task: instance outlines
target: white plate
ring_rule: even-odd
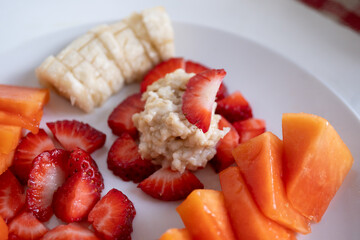
[[[355,160],[354,164],[344,183],[333,200],[321,223],[312,225],[312,233],[306,236],[299,236],[298,239],[326,239],[330,240],[347,239],[358,239],[360,235],[360,194],[359,161],[360,123],[355,115],[338,97],[319,81],[284,58],[258,45],[236,36],[219,30],[186,24],[175,23],[177,55],[200,62],[214,68],[224,68],[228,73],[224,81],[230,92],[240,90],[250,102],[255,117],[265,119],[267,123],[267,130],[271,131],[281,138],[281,117],[284,112],[306,112],[316,114],[328,119],[351,150]],[[181,202],[164,202],[153,199],[146,195],[131,182],[125,182],[111,173],[107,168],[106,159],[108,150],[116,138],[111,132],[107,125],[107,118],[115,106],[127,96],[139,90],[139,85],[131,85],[126,87],[119,93],[111,98],[100,108],[90,114],[85,114],[72,106],[64,99],[52,92],[50,103],[46,106],[45,113],[41,126],[49,132],[45,124],[46,122],[64,119],[77,119],[88,123],[107,134],[106,146],[93,154],[105,179],[105,187],[104,194],[114,187],[125,193],[134,204],[137,211],[133,226],[134,230],[132,236],[133,240],[157,239],[166,229],[176,227],[184,227],[174,208]],[[33,70],[50,54],[55,54],[66,45],[75,37],[87,31],[91,26],[86,26],[79,28],[75,28],[42,37],[0,56],[0,83],[33,86],[39,86]],[[209,167],[196,173],[207,188],[219,189],[218,177]],[[58,223],[54,217],[47,225],[51,227]]]

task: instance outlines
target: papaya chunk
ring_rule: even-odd
[[[10,153],[6,154],[0,153],[0,175],[6,171],[12,164],[15,152],[15,150],[11,151]]]
[[[304,113],[288,113],[283,115],[282,120],[284,152],[284,179],[287,195],[289,200],[296,209],[304,215],[315,222],[319,222],[327,209],[332,199],[343,182],[353,163],[353,158],[350,151],[335,130],[326,119],[320,117],[315,115]]]
[[[158,239],[161,240],[190,240],[192,239],[188,230],[185,228],[181,229],[173,228],[168,230]]]
[[[236,236],[238,240],[267,240],[280,239],[284,240],[291,239],[296,239],[293,231],[289,230],[268,218],[261,212],[252,197],[238,167],[230,167],[220,172],[220,182],[224,196],[227,209],[228,209],[233,228]]]
[[[266,132],[238,146],[233,152],[236,162],[255,201],[265,216],[282,225],[292,230],[303,234],[307,234],[311,232],[310,227],[310,221],[296,210],[292,206],[288,200],[282,178],[282,161],[283,143],[279,138],[270,132]]]
[[[225,205],[224,198],[222,192],[208,189],[199,189],[193,191],[176,209],[180,216],[185,226],[193,239],[202,240],[235,240],[234,233],[233,233],[228,215]]]
[[[17,126],[6,125],[0,124],[0,153],[5,154],[7,154],[13,151],[16,147],[17,146],[21,136],[22,130],[22,128]]]
[[[41,109],[38,113],[36,113],[33,119],[30,119],[19,114],[9,112],[1,111],[0,109],[0,124],[11,125],[18,126],[26,129],[31,131],[32,133],[37,134],[39,130],[39,127],[43,112]]]
[[[4,240],[8,239],[8,227],[6,223],[2,217],[0,215],[0,240]]]

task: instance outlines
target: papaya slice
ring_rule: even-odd
[[[255,201],[265,216],[282,225],[292,230],[303,234],[307,234],[311,232],[310,227],[310,221],[296,210],[292,206],[288,200],[282,178],[282,161],[283,143],[279,138],[270,132],[266,132],[238,146],[233,152],[237,165],[238,165],[243,176]]]
[[[0,153],[5,154],[7,154],[14,150],[18,144],[19,141],[22,133],[22,128],[17,126],[6,125],[0,124]]]
[[[192,239],[188,230],[185,228],[181,229],[173,228],[168,230],[158,239],[161,240],[192,240]]]
[[[220,182],[224,196],[227,209],[228,209],[233,228],[236,236],[238,240],[267,240],[280,239],[284,240],[291,239],[296,239],[293,231],[289,230],[268,218],[262,213],[256,204],[244,180],[238,167],[230,167],[220,172]]]
[[[0,215],[0,240],[7,240],[8,238],[8,227],[6,223],[2,217]]]
[[[14,158],[15,150],[14,150],[7,154],[0,153],[0,175],[6,171],[12,164]]]
[[[202,240],[235,240],[235,237],[231,227],[222,192],[208,189],[199,189],[193,191],[176,209],[180,216],[185,226],[193,239]]]
[[[289,200],[296,209],[304,215],[315,222],[319,222],[327,209],[332,199],[343,182],[353,163],[353,158],[351,153],[336,131],[327,120],[316,115],[304,113],[288,113],[283,115],[282,120],[284,153],[284,179],[287,195]]]
[[[39,127],[43,112],[42,110],[35,114],[35,118],[34,119],[30,119],[19,114],[9,112],[1,111],[0,109],[0,124],[10,125],[19,126],[26,129],[31,131],[32,133],[37,134],[39,130]]]

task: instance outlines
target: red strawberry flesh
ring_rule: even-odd
[[[193,73],[197,74],[204,71],[209,70],[209,68],[199,63],[188,60],[188,61],[185,62],[185,71],[188,73]]]
[[[266,131],[266,124],[264,120],[260,119],[251,118],[246,120],[235,122],[233,124],[239,135],[240,139],[240,143],[246,142],[246,141],[263,133]]]
[[[140,88],[141,93],[145,92],[147,89],[147,87],[159,79],[165,77],[167,73],[171,73],[178,69],[185,69],[185,62],[183,58],[169,58],[171,59],[162,62],[157,65],[151,70],[148,72],[141,83]]]
[[[52,207],[52,203],[53,195],[57,188],[62,185],[66,178],[66,163],[70,154],[67,151],[59,149],[55,149],[50,151],[46,151],[42,153],[35,158],[33,162],[33,167],[31,171],[29,176],[28,187],[26,194],[26,203],[27,209],[33,213],[39,220],[43,222],[49,220],[53,213]]]
[[[212,116],[213,106],[215,101],[216,95],[222,81],[226,74],[226,73],[223,69],[219,70],[211,69],[197,74],[190,79],[186,86],[186,89],[182,97],[182,111],[187,119],[190,123],[195,125],[199,128],[205,133],[207,132],[210,126]]]
[[[88,221],[91,222],[96,233],[101,239],[111,239],[126,240],[131,239],[131,234],[133,230],[132,223],[136,213],[133,203],[120,191],[116,189],[112,189],[96,204],[89,214]]]
[[[175,201],[180,200],[185,198],[195,189],[201,189],[205,187],[194,174],[187,170],[182,173],[172,170],[168,168],[161,168],[150,176],[141,182],[138,187],[147,194],[154,198],[159,199],[165,201]]]
[[[136,183],[141,181],[149,176],[159,168],[156,165],[152,164],[150,160],[144,159],[143,160],[141,156],[138,151],[138,147],[135,141],[129,134],[126,133],[122,135],[114,142],[109,151],[107,160],[108,168],[113,171],[113,173],[121,178],[125,181],[132,181]]]
[[[81,225],[76,223],[71,223],[67,225],[60,225],[56,227],[48,232],[43,236],[42,240],[99,240],[99,239],[93,232]]]
[[[9,226],[9,240],[13,239],[26,240],[39,239],[49,230],[30,212],[23,211],[20,215],[19,215],[12,220],[8,226]]]
[[[19,144],[16,149],[13,162],[12,168],[11,168],[14,173],[19,179],[23,184],[27,183],[30,171],[32,167],[32,163],[35,157],[44,151],[54,149],[55,147],[52,141],[44,130],[45,129],[39,129],[39,132],[37,134],[29,133],[24,137],[21,140]]]
[[[85,150],[89,153],[91,153],[100,148],[104,145],[106,139],[106,135],[93,127],[86,123],[80,122],[76,120],[60,120],[62,121],[50,122],[46,123],[49,128],[53,134],[55,138],[66,150],[70,151],[78,147]]]
[[[12,218],[16,216],[19,211],[21,210],[24,205],[25,201],[25,196],[24,189],[14,175],[8,170],[0,175],[0,216],[6,221],[4,222],[9,222]]]
[[[252,110],[248,102],[240,92],[237,91],[217,102],[217,104],[216,113],[221,115],[227,119],[230,123],[237,121],[245,120],[252,117]]]
[[[110,115],[108,119],[108,124],[114,134],[119,136],[125,132],[129,133],[131,136],[136,137],[137,135],[137,130],[133,123],[132,118],[133,114],[143,111],[145,103],[144,101],[141,101],[141,93],[137,93],[132,95],[128,97],[117,106]]]

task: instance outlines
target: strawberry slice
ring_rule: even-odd
[[[226,74],[226,73],[223,69],[219,70],[212,69],[200,73],[192,77],[186,85],[186,89],[182,97],[183,103],[182,107],[182,111],[189,122],[195,125],[199,128],[205,133],[208,131],[210,125],[212,114],[213,105],[215,101],[216,95],[222,81]]]
[[[110,115],[108,119],[108,124],[114,134],[120,136],[122,133],[127,132],[132,136],[135,137],[138,135],[137,130],[133,123],[132,118],[133,114],[138,113],[144,110],[145,102],[141,100],[141,93],[137,93],[132,95],[128,97],[117,106]]]
[[[251,118],[243,121],[234,122],[233,125],[238,133],[240,137],[240,143],[242,143],[265,132],[266,130],[266,124],[264,120],[260,119]]]
[[[133,230],[132,223],[136,213],[133,203],[120,191],[116,189],[112,189],[96,204],[89,214],[88,221],[92,223],[93,228],[94,228],[97,235],[102,239],[110,239],[127,240],[131,239],[131,234]]]
[[[128,134],[124,133],[114,142],[109,151],[107,161],[108,167],[113,173],[121,178],[125,181],[132,181],[136,183],[140,182],[149,176],[159,168],[156,165],[152,164],[150,160],[144,159],[143,160],[141,156],[138,151],[138,147],[136,143],[132,137]]]
[[[101,173],[100,172],[96,163],[89,153],[79,148],[76,148],[76,149],[72,151],[69,158],[67,163],[67,167],[68,177],[69,177],[79,172],[83,172],[87,174],[97,187],[98,192],[102,193],[101,192],[104,188],[104,181]]]
[[[185,62],[185,71],[188,73],[193,73],[197,74],[204,71],[209,70],[209,68],[197,62],[194,62],[190,60],[189,60]]]
[[[223,99],[229,95],[228,92],[226,85],[222,82],[220,86],[216,96],[216,100],[217,102]]]
[[[89,212],[100,199],[100,193],[98,190],[96,185],[88,175],[84,172],[79,172],[69,177],[66,181],[62,186],[58,188],[53,197],[53,203],[52,203],[55,215],[60,219],[65,222],[71,222],[80,221],[86,218]]]
[[[229,128],[230,128],[230,131],[223,137],[225,138],[220,139],[216,147],[217,152],[213,159],[209,162],[217,173],[218,173],[233,164],[235,160],[232,154],[232,150],[239,144],[239,135],[233,125],[227,121],[223,116],[218,123],[218,127],[221,131],[224,127]]]
[[[106,139],[106,135],[92,127],[88,124],[74,120],[71,121],[67,120],[61,120],[63,121],[50,122],[46,123],[49,128],[53,134],[55,138],[65,149],[70,151],[78,147],[90,153],[91,153],[100,148],[104,145]]]
[[[27,240],[40,239],[43,235],[47,233],[48,229],[30,212],[23,211],[23,212],[12,220],[9,225],[9,240]]]
[[[252,117],[252,110],[248,102],[247,101],[240,92],[237,91],[217,102],[217,104],[216,113],[221,115],[226,118],[229,122],[234,123],[232,122],[238,121],[245,120]]]
[[[165,77],[166,74],[171,73],[180,68],[185,69],[185,62],[183,58],[171,58],[167,60],[160,63],[153,68],[153,69],[148,72],[141,83],[140,88],[140,92],[142,93],[146,91],[147,87],[159,79]]]
[[[9,170],[8,170],[0,175],[0,216],[6,221],[4,222],[9,222],[23,207],[25,202],[25,198],[24,189],[16,178]]]
[[[39,129],[39,132],[37,134],[29,133],[24,137],[21,140],[15,152],[12,168],[12,170],[22,183],[27,183],[33,160],[36,156],[45,151],[54,149],[55,147],[52,141],[44,130],[45,129]]]
[[[66,176],[66,163],[70,154],[67,151],[59,149],[55,149],[50,151],[46,151],[42,153],[35,158],[33,162],[33,167],[30,173],[28,183],[28,188],[26,194],[26,201],[27,209],[33,213],[39,220],[43,222],[49,220],[53,213],[52,206],[53,194],[57,189],[60,186],[65,182]]]
[[[195,189],[201,189],[205,187],[194,174],[187,170],[182,173],[177,171],[173,171],[169,168],[162,168],[157,171],[141,182],[138,187],[147,194],[154,198],[159,199],[165,201],[173,201],[180,200],[185,198]]]
[[[79,224],[75,223],[71,223],[67,225],[60,225],[56,227],[48,232],[43,236],[42,240],[99,240],[99,239],[93,232]]]

